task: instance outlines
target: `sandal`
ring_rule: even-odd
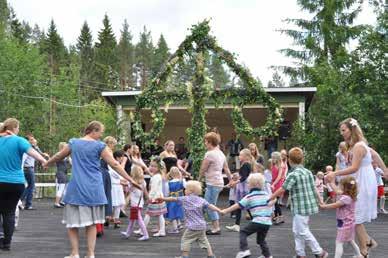
[[[370,250],[368,249],[373,249],[377,247],[378,245],[378,244],[372,237],[367,244],[368,251]]]

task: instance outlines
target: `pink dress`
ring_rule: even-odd
[[[344,243],[344,242],[348,242],[354,240],[355,236],[355,202],[350,196],[346,195],[340,195],[338,199],[339,201],[343,203],[343,206],[342,206],[336,210],[337,226],[337,236],[336,241]]]
[[[275,166],[273,166],[272,169],[272,184],[274,183],[277,178],[279,173],[280,173],[279,169]],[[285,180],[284,177],[284,175],[282,175],[281,179],[278,181],[276,185],[274,185],[274,187],[273,192],[277,191],[280,187],[282,187],[283,184]]]

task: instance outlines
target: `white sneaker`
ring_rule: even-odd
[[[138,238],[138,241],[145,241],[149,240],[149,237],[147,237],[143,236],[143,237]]]
[[[128,239],[130,236],[126,233],[128,232],[120,232],[121,236],[126,239]]]
[[[240,226],[238,225],[234,225],[232,226],[226,226],[226,230],[227,229],[231,231],[238,232],[240,231]]]
[[[251,255],[251,253],[249,249],[248,250],[242,251],[240,251],[237,253],[235,258],[243,258]]]
[[[166,233],[158,232],[152,235],[155,237],[165,237],[166,235]]]
[[[136,229],[133,233],[137,235],[142,235],[142,233],[140,229],[137,230]]]
[[[273,258],[273,256],[266,257],[263,255],[262,255],[257,258]]]
[[[380,209],[380,213],[384,214],[388,214],[388,210],[387,212],[385,209]]]
[[[78,255],[70,255],[68,256],[63,257],[65,258],[80,258],[80,256]]]

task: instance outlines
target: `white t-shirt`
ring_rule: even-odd
[[[133,186],[130,186],[130,190],[129,188],[130,193],[130,197],[131,207],[138,207],[142,208],[144,205],[144,195],[143,191]],[[145,180],[142,185],[142,188],[145,189],[146,185],[146,184]],[[139,201],[140,199],[140,203]]]

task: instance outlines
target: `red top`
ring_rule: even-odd
[[[272,167],[272,184],[274,183],[277,178],[279,174],[279,170],[275,165],[273,166]],[[283,174],[281,178],[274,186],[273,192],[277,191],[280,187],[282,187],[283,184],[285,180],[284,177],[284,176]]]

